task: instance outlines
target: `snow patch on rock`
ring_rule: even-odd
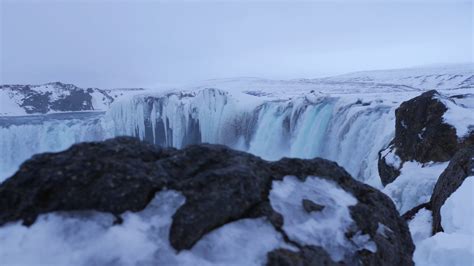
[[[421,241],[430,237],[431,236],[432,228],[432,213],[431,211],[424,208],[421,208],[409,222],[409,226],[411,235],[414,242],[416,244]]]
[[[169,244],[169,230],[172,220],[172,216],[179,207],[185,202],[185,198],[179,193],[174,191],[163,191],[157,193],[153,201],[142,211],[136,213],[128,212],[122,215],[124,222],[120,225],[113,225],[114,217],[109,214],[94,212],[54,213],[41,215],[36,223],[30,227],[22,226],[20,222],[11,223],[0,228],[0,260],[3,265],[157,265],[242,265],[263,265],[266,261],[266,254],[270,251],[277,248],[284,248],[291,249],[269,222],[262,218],[256,219],[245,219],[224,225],[204,236],[191,250],[187,250],[177,253]]]
[[[442,102],[446,106],[447,110],[443,116],[443,121],[451,125],[456,129],[456,133],[459,139],[467,136],[470,132],[474,130],[474,108],[467,108],[463,106],[457,104],[452,100],[448,98],[442,97],[438,97],[438,100]]]
[[[396,180],[386,186],[382,191],[386,194],[393,200],[399,211],[402,214],[416,206],[429,201],[435,185],[440,175],[444,170],[448,166],[449,162],[437,163],[431,163],[423,164],[413,161],[404,163],[402,168],[400,169],[401,173]]]
[[[272,207],[284,216],[284,222],[283,229],[290,239],[302,245],[313,245],[323,247],[329,254],[334,261],[341,261],[344,257],[352,255],[356,250],[366,249],[374,253],[377,248],[375,244],[368,235],[364,235],[360,232],[353,232],[356,234],[349,240],[344,233],[354,229],[355,224],[350,215],[349,206],[357,205],[357,199],[334,183],[319,177],[308,176],[304,182],[293,176],[287,176],[281,181],[273,181],[272,188],[269,196]],[[319,205],[323,205],[325,208],[318,212],[308,212],[304,210],[302,203],[303,199],[308,199]]]

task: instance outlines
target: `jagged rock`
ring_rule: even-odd
[[[401,160],[398,165],[394,165],[393,162],[389,162],[388,158],[389,154],[393,159],[396,155],[394,149],[394,145],[392,144],[384,150],[380,151],[378,155],[379,159],[378,160],[378,167],[379,175],[381,179],[381,181],[384,186],[394,181],[400,174],[400,170],[402,166]]]
[[[458,189],[466,178],[474,175],[474,146],[470,146],[457,152],[450,162],[448,166],[440,176],[435,186],[430,202],[430,204],[433,216],[433,234],[443,231],[441,224],[442,217],[440,212],[441,208],[450,195]]]
[[[319,247],[310,246],[306,246],[301,248],[300,252],[296,252],[284,249],[278,249],[268,253],[267,258],[267,264],[273,266],[310,266],[314,265],[327,266],[336,266],[345,265],[342,263],[333,262],[327,252],[323,249]]]
[[[447,109],[445,105],[436,98],[441,97],[437,91],[431,90],[420,95],[408,101],[402,103],[396,111],[396,122],[394,144],[396,148],[396,154],[404,161],[409,161],[414,160],[423,163],[432,161],[441,162],[450,160],[458,148],[458,141],[455,128],[448,124],[444,123],[443,116]]]
[[[325,206],[315,203],[312,201],[307,199],[303,199],[302,204],[302,205],[306,212],[310,213],[311,212],[316,212],[321,211],[323,210]]]
[[[426,202],[421,204],[405,212],[402,216],[403,219],[407,221],[408,221],[412,220],[415,215],[422,209],[424,209],[431,210],[431,206],[430,202]]]
[[[424,93],[414,98],[404,102],[395,111],[396,119],[395,132],[395,136],[389,147],[383,150],[379,154],[378,168],[383,186],[389,184],[399,176],[403,162],[410,161],[417,161],[421,163],[431,162],[442,162],[449,161],[456,152],[461,148],[474,143],[474,133],[463,139],[458,139],[455,128],[443,121],[443,115],[447,111],[447,107],[437,98],[442,97],[435,89]],[[386,157],[391,152],[395,154],[401,161],[400,165],[396,166],[387,162]]]
[[[309,176],[315,176],[332,181],[357,199],[358,203],[348,208],[355,227],[344,233],[349,240],[357,233],[367,235],[376,246],[376,250],[360,249],[341,263],[352,264],[356,261],[364,265],[412,265],[413,244],[406,223],[399,215],[390,199],[379,191],[355,180],[343,169],[335,163],[319,158],[310,160],[296,159],[285,159],[275,162],[268,162],[249,154],[232,150],[224,146],[206,144],[190,146],[182,150],[157,148],[132,138],[121,137],[103,142],[77,144],[62,152],[37,155],[25,162],[17,173],[0,185],[0,226],[11,221],[22,220],[27,225],[31,225],[38,215],[56,211],[95,210],[115,214],[118,218],[125,211],[138,211],[143,210],[158,191],[168,189],[180,191],[186,198],[185,202],[174,214],[169,236],[170,244],[177,250],[189,249],[207,233],[227,223],[245,218],[266,217],[290,245],[296,245],[284,232],[284,218],[272,208],[268,198],[273,181],[282,180],[289,175],[305,180]],[[324,247],[314,247],[300,246],[300,252],[276,251],[267,255],[270,261],[288,262],[293,266],[301,263],[326,262],[330,265],[336,265],[324,252]],[[387,233],[379,234],[379,225],[389,229]]]

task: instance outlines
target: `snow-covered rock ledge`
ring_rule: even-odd
[[[375,189],[355,180],[343,169],[333,162],[317,158],[312,160],[290,159],[268,162],[252,155],[216,145],[194,145],[181,150],[160,149],[132,138],[117,138],[101,142],[78,144],[63,152],[37,155],[23,164],[18,172],[0,185],[0,261],[6,263],[79,265],[102,264],[127,265],[265,265],[337,265],[341,263],[349,265],[412,265],[413,243],[406,223],[399,215],[389,198]]]

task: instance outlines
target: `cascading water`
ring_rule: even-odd
[[[58,114],[39,116],[9,117],[0,118],[0,181],[14,173],[22,162],[28,159],[33,155],[38,153],[60,151],[65,149],[75,143],[80,142],[97,140],[105,138],[107,134],[101,125],[101,118],[104,113],[76,113],[72,114]]]
[[[159,96],[146,95],[136,96],[116,103],[104,114],[99,114],[66,118],[50,117],[38,123],[0,124],[0,176],[4,178],[13,173],[22,161],[39,152],[63,150],[75,142],[99,140],[121,135],[135,136],[155,144],[180,148],[190,144],[205,142],[209,143],[224,144],[236,149],[247,151],[269,160],[275,160],[285,156],[305,158],[321,157],[336,161],[358,179],[376,186],[380,186],[377,170],[378,151],[382,149],[392,137],[394,117],[391,107],[376,102],[368,103],[349,101],[334,97],[299,97],[289,100],[269,101],[249,107],[242,107],[238,99],[226,92],[215,89],[206,89],[191,93],[171,93]]]

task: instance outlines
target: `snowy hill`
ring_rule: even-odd
[[[83,89],[71,84],[66,84],[59,82],[54,82],[41,85],[0,85],[0,116],[22,115],[33,114],[41,114],[59,112],[88,111],[98,110],[105,111],[110,105],[115,100],[123,95],[140,89],[131,89],[105,90],[94,88]]]
[[[427,90],[431,89],[444,90],[448,90],[468,88],[474,88],[474,64],[461,64],[459,65],[453,65],[426,67],[387,70],[371,71],[366,71],[351,73],[323,79],[323,81],[334,82],[350,82],[362,84],[367,83],[390,84],[396,84],[419,90]]]

